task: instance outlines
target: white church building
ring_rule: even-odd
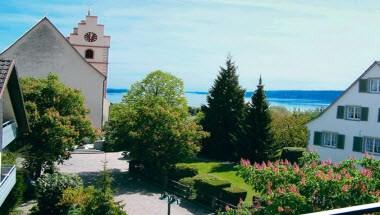
[[[374,62],[354,83],[345,90],[339,98],[328,107],[325,110],[320,116],[307,124],[309,135],[308,150],[315,151],[320,155],[321,160],[330,160],[334,162],[338,162],[351,157],[359,158],[363,157],[366,153],[372,155],[376,158],[380,158],[380,62]]]
[[[98,23],[97,16],[93,16],[88,13],[84,20],[80,21],[78,25],[67,38],[45,17],[40,21],[13,44],[0,54],[0,58],[16,60],[18,72],[21,77],[29,76],[36,77],[45,77],[50,73],[55,73],[63,83],[70,87],[80,90],[85,97],[85,103],[90,112],[89,117],[94,127],[101,128],[108,118],[109,103],[106,99],[107,80],[108,70],[108,60],[110,44],[110,36],[104,35],[104,26]]]

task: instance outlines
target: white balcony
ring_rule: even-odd
[[[2,147],[0,149],[3,149],[16,138],[17,132],[17,124],[15,122],[9,121],[3,124],[2,144]]]
[[[0,206],[1,206],[11,191],[14,186],[16,182],[16,168],[13,164],[13,166],[3,166],[1,167],[0,184]]]

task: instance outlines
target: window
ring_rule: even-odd
[[[361,120],[361,107],[359,106],[346,106],[346,119],[353,120]]]
[[[370,79],[369,82],[370,86],[369,88],[370,92],[375,93],[380,93],[380,79]]]
[[[338,138],[338,134],[333,132],[322,132],[322,145],[324,146],[333,147],[337,147]]]
[[[380,153],[380,138],[368,137],[363,137],[363,142],[364,150],[365,152],[374,153]]]
[[[93,50],[89,49],[85,51],[85,58],[88,59],[93,59],[94,58],[94,54]]]

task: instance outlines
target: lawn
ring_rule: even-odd
[[[208,174],[230,182],[232,187],[243,188],[241,189],[247,190],[247,196],[245,200],[246,203],[250,203],[255,192],[250,185],[246,184],[243,179],[236,174],[237,172],[237,168],[236,164],[234,164],[226,162],[217,162],[207,161],[205,162],[196,162],[181,164],[181,166],[184,165],[193,167],[198,169],[200,175]]]

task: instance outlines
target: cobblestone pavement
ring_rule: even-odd
[[[103,168],[104,162],[106,158],[107,169],[112,170],[113,183],[113,187],[115,191],[115,200],[120,201],[124,204],[125,211],[130,215],[167,215],[167,202],[159,199],[162,190],[154,185],[138,178],[133,177],[128,174],[128,165],[127,161],[122,159],[121,153],[103,153],[101,154],[73,154],[71,159],[64,162],[64,164],[58,166],[58,169],[62,172],[71,173],[75,173],[81,176],[86,185],[95,185],[97,177]],[[179,205],[175,204],[171,205],[171,215],[189,215],[191,214],[202,215],[209,213],[202,207],[186,201],[181,201]]]

